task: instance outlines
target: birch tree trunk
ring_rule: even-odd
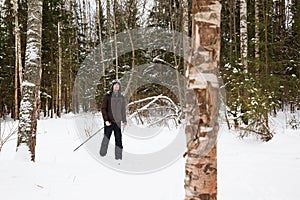
[[[42,0],[28,0],[28,10],[27,33],[26,49],[25,56],[25,60],[24,81],[22,85],[23,91],[20,109],[20,117],[18,137],[17,150],[21,145],[28,148],[30,152],[32,161],[35,161],[35,151],[36,139],[37,121],[39,112],[40,90],[41,74],[42,70],[41,65],[41,49],[42,27]]]
[[[184,156],[187,155],[186,166],[185,188],[186,194],[185,200],[213,200],[217,199],[217,154],[216,139],[218,131],[219,93],[217,76],[220,54],[220,31],[221,9],[221,0],[193,0],[192,5],[192,51],[190,61],[186,71],[187,85],[187,124],[186,128],[187,146],[188,149]]]
[[[241,60],[244,68],[244,72],[247,73],[248,71],[247,57],[248,51],[248,42],[247,25],[247,0],[240,0],[240,37],[241,43],[240,41],[241,49]]]
[[[255,0],[255,58],[257,58],[258,60],[259,56],[259,0]]]

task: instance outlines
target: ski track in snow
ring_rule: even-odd
[[[15,151],[16,139],[5,144],[0,155],[0,193],[1,199],[14,200],[24,199],[39,200],[61,200],[70,199],[74,200],[95,199],[114,200],[119,199],[142,200],[184,200],[184,176],[185,158],[180,159],[170,167],[154,173],[139,175],[124,174],[105,167],[92,158],[83,146],[74,153],[73,149],[81,143],[76,128],[75,121],[72,115],[66,115],[61,119],[43,119],[39,120],[36,151],[36,163],[20,160]],[[240,139],[237,133],[227,130],[225,124],[221,126],[218,142],[218,200],[300,200],[300,191],[297,186],[300,179],[300,131],[287,129],[284,123],[284,116],[273,119],[275,125],[274,130],[278,132],[271,141],[267,143],[260,142],[253,138]]]

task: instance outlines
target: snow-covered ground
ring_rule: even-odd
[[[7,200],[29,199],[34,200],[61,200],[69,199],[74,200],[93,199],[114,200],[119,199],[142,200],[184,200],[184,175],[185,159],[181,158],[168,167],[152,173],[138,174],[123,173],[107,167],[103,165],[88,152],[84,146],[73,153],[74,148],[81,143],[78,133],[75,117],[71,115],[66,115],[61,119],[45,119],[39,121],[36,151],[36,163],[25,162],[15,150],[16,139],[7,142],[0,153],[0,198]],[[221,132],[218,142],[218,200],[300,200],[300,191],[297,183],[300,179],[300,130],[289,129],[284,123],[284,114],[280,117],[273,119],[274,129],[277,133],[272,140],[267,143],[263,143],[252,138],[241,140],[235,132],[227,130],[224,124],[221,128]],[[13,125],[13,121],[8,121],[1,125],[7,127],[4,131],[8,131]],[[94,138],[98,142],[100,146],[100,139]],[[114,141],[113,135],[110,141]],[[135,145],[131,141],[129,145]],[[150,144],[145,148],[151,148]],[[162,144],[167,141],[163,140]]]

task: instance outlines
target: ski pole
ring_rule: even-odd
[[[93,137],[105,127],[103,127],[101,128],[92,135],[81,144],[76,148],[72,151],[74,152],[78,149],[84,144],[88,141]]]

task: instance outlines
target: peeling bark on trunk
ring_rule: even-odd
[[[25,56],[25,60],[24,81],[22,85],[23,89],[22,99],[20,109],[20,117],[17,148],[22,144],[27,145],[30,151],[31,155],[31,160],[34,161],[35,159],[36,132],[37,128],[37,121],[39,113],[40,91],[41,74],[42,70],[41,65],[41,47],[42,25],[42,0],[28,0],[28,10],[27,33],[26,52]]]
[[[216,141],[218,130],[219,94],[219,88],[217,75],[219,63],[220,51],[220,32],[221,0],[193,0],[192,5],[192,51],[190,59],[190,63],[187,67],[186,75],[187,81],[187,124],[186,129],[187,147],[187,151],[184,156],[187,156],[185,186],[186,195],[185,200],[213,200],[217,199],[217,154]]]

